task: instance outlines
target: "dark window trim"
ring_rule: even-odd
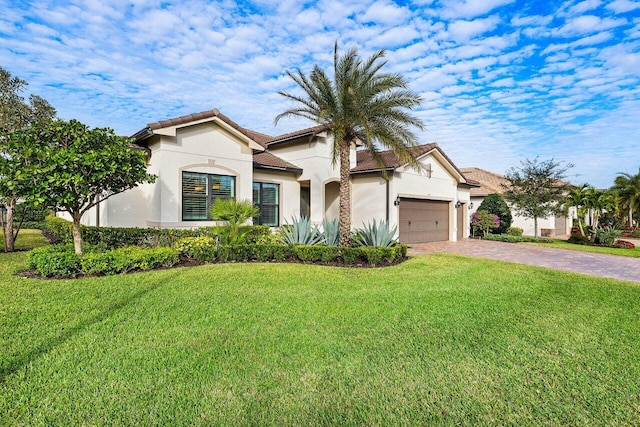
[[[280,199],[281,191],[280,193],[281,186],[279,183],[267,182],[253,181],[252,187],[258,184],[259,188],[260,200],[258,204],[253,199],[254,204],[260,209],[260,213],[258,217],[254,217],[253,222],[256,225],[264,225],[262,220],[263,216],[262,214],[263,210],[262,207],[275,207],[276,213],[276,224],[267,224],[268,226],[273,227],[278,227],[280,224]],[[263,194],[262,190],[264,184],[272,186],[276,186],[277,188],[278,195],[276,203],[264,203],[262,195]]]
[[[183,170],[181,174],[182,179],[181,186],[181,200],[182,204],[181,213],[181,221],[185,222],[204,221],[213,221],[210,215],[210,209],[217,197],[212,194],[211,190],[214,177],[228,177],[232,179],[233,183],[233,198],[235,198],[237,193],[237,177],[233,175],[213,174]],[[188,198],[197,199],[206,199],[207,219],[184,219],[185,192],[184,189],[185,173],[201,175],[206,176],[206,194],[201,196],[199,195],[195,195],[185,196]]]

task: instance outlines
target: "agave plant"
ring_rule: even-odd
[[[339,224],[337,219],[330,220],[324,219],[322,223],[322,233],[323,241],[326,245],[331,246],[339,246]]]
[[[389,228],[388,222],[382,220],[378,222],[374,219],[370,224],[363,224],[363,228],[356,230],[353,239],[354,243],[361,246],[394,246],[397,242],[395,238],[397,227]]]
[[[608,226],[606,227],[596,227],[592,232],[596,241],[603,245],[608,246],[613,246],[616,239],[620,238],[622,235],[621,231],[616,229],[613,227]]]
[[[283,226],[277,236],[278,242],[285,244],[298,244],[311,245],[319,243],[322,241],[322,234],[317,226],[313,226],[309,218],[305,217],[296,218],[292,216],[291,223]]]

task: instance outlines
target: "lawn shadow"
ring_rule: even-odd
[[[80,324],[65,330],[57,336],[47,340],[37,347],[22,354],[17,355],[14,360],[9,362],[7,366],[0,367],[0,384],[4,384],[8,376],[13,374],[24,368],[30,363],[43,355],[48,353],[84,330],[97,323],[104,321],[133,302],[140,299],[150,293],[154,291],[167,282],[172,280],[176,273],[168,276],[149,287],[141,290],[121,300],[110,305],[102,312]]]

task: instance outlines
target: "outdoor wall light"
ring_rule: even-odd
[[[394,206],[399,206],[400,204],[400,196],[398,195],[394,201]]]
[[[455,207],[456,209],[460,207],[461,205],[462,207],[462,203],[459,201],[458,200],[455,204]]]
[[[473,209],[473,203],[472,201],[469,205],[468,209],[470,210]]]

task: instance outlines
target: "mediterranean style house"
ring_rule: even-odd
[[[470,189],[470,200],[473,205],[470,214],[476,212],[485,197],[490,194],[504,194],[504,186],[507,182],[504,176],[479,168],[471,167],[469,168],[460,168],[461,172],[469,179],[480,185]],[[538,236],[556,236],[568,234],[571,226],[571,221],[563,216],[556,216],[552,215],[546,218],[538,218]],[[534,220],[517,214],[511,209],[513,221],[511,226],[523,228],[523,235],[530,236],[534,236]]]
[[[253,222],[274,227],[289,222],[292,217],[307,216],[317,225],[324,219],[337,218],[339,202],[339,168],[332,164],[332,135],[321,125],[274,137],[244,128],[215,109],[149,124],[134,134],[137,144],[150,150],[149,171],[159,177],[154,184],[145,184],[105,200],[83,218],[84,224],[123,227],[190,228],[216,224],[209,216],[209,208],[217,197],[230,197],[251,201],[260,208],[260,216]],[[455,240],[468,237],[470,190],[475,184],[466,178],[436,143],[416,146],[416,155],[425,170],[417,171],[403,163],[390,151],[382,152],[383,167],[374,160],[370,152],[353,146],[351,152],[352,223],[355,229],[373,220],[387,220],[392,226],[397,224],[400,241],[407,243]]]

